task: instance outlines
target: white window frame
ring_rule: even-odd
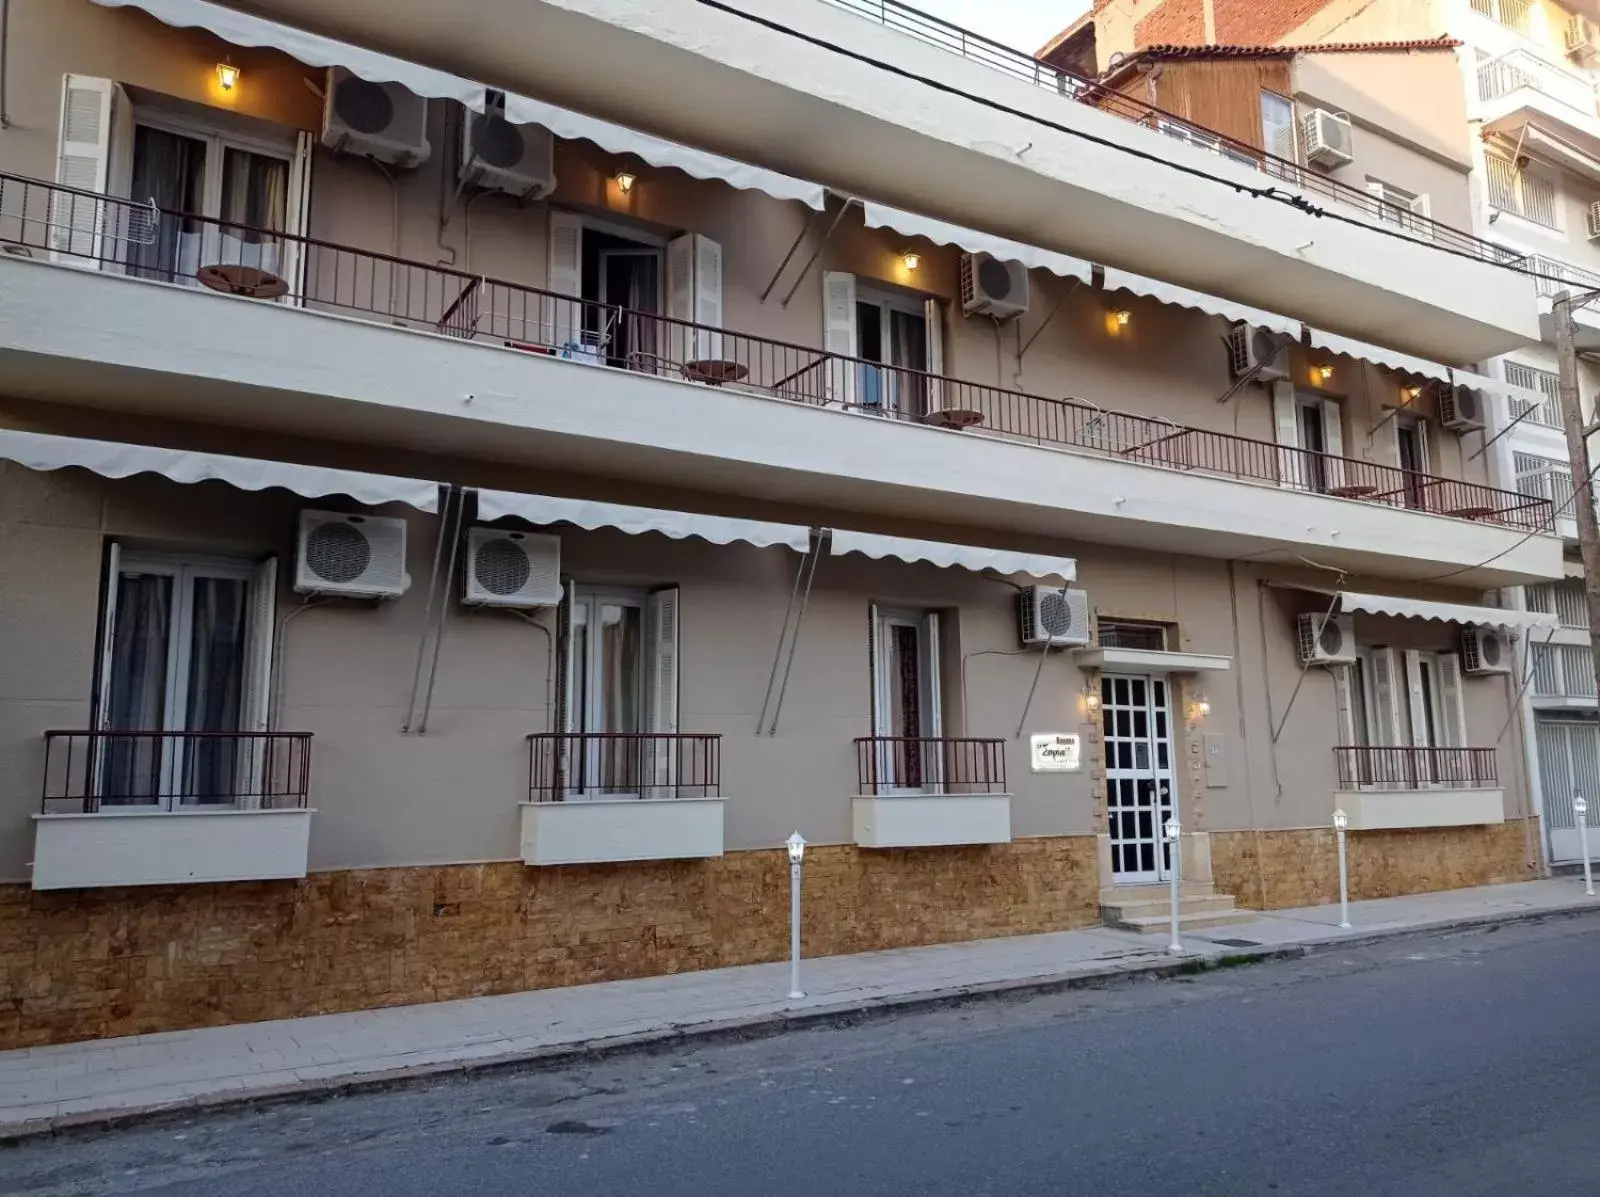
[[[247,625],[240,699],[240,733],[265,732],[269,728],[272,648],[275,635],[275,594],[260,592],[276,586],[276,559],[261,561],[186,552],[126,550],[113,541],[108,550],[106,593],[101,616],[94,722],[95,729],[178,733],[184,731],[189,709],[188,679],[193,632],[193,585],[196,577],[236,579],[247,584],[245,606]],[[173,578],[167,632],[166,680],[161,727],[116,729],[108,726],[114,656],[114,636],[123,574],[151,574]],[[183,809],[178,790],[180,755],[163,750],[159,801],[151,803],[106,803],[99,811],[114,814]],[[240,753],[241,789],[251,789],[251,775],[260,764],[251,752]],[[204,809],[222,809],[239,803],[206,802]],[[93,778],[93,790],[100,792],[101,778]],[[104,759],[96,754],[97,771]]]
[[[1417,236],[1431,240],[1433,236],[1429,195],[1401,188],[1369,176],[1366,190],[1378,200],[1378,219],[1383,223],[1391,224]]]
[[[1509,385],[1540,392],[1545,398],[1539,403],[1514,397],[1511,401],[1511,414],[1514,418],[1531,409],[1530,413],[1523,417],[1523,422],[1556,428],[1562,427],[1560,411],[1559,376],[1557,372],[1509,359],[1503,362],[1504,381]]]
[[[1491,209],[1527,222],[1539,228],[1565,232],[1563,191],[1558,173],[1532,164],[1521,168],[1513,158],[1486,148],[1484,152],[1486,177],[1485,202]],[[1530,177],[1549,187],[1550,220],[1545,220],[1531,213],[1528,191]],[[1509,176],[1509,203],[1496,203],[1493,180],[1496,172]]]
[[[879,340],[876,362],[884,368],[880,371],[867,364],[858,364],[855,386],[859,401],[865,406],[878,408],[891,414],[902,411],[899,370],[916,370],[916,367],[897,365],[890,360],[893,343],[892,314],[897,313],[922,321],[926,359],[920,372],[930,373],[936,351],[934,347],[940,332],[930,319],[926,300],[874,285],[869,281],[857,278],[854,307],[868,306],[876,308],[879,314]],[[881,383],[878,403],[867,404],[869,375],[879,373]],[[866,360],[859,316],[855,321],[854,357]]]
[[[1299,451],[1280,453],[1280,485],[1290,488],[1327,493],[1345,485],[1344,466],[1343,414],[1340,402],[1315,391],[1302,391],[1289,381],[1273,383],[1274,418],[1277,443],[1285,449]],[[1318,463],[1307,455],[1312,451],[1302,436],[1302,412],[1320,410],[1323,441],[1321,463],[1324,476],[1320,480],[1310,477],[1308,467]]]
[[[1295,104],[1292,98],[1269,88],[1261,88],[1260,93],[1260,113],[1263,147],[1266,153],[1296,164],[1300,163],[1299,136],[1299,121]],[[1272,123],[1268,120],[1269,108],[1281,106],[1281,112],[1287,116],[1287,125]],[[1273,144],[1269,133],[1274,127],[1287,134],[1288,144]]]
[[[920,739],[936,739],[943,736],[941,676],[942,656],[938,610],[881,605],[876,602],[869,604],[869,664],[872,710],[872,735],[892,738],[897,733],[890,726],[890,686],[895,683],[889,666],[892,660],[889,631],[894,627],[908,627],[917,630],[920,655],[919,668],[926,727],[920,729]],[[942,793],[941,761],[936,753],[928,759],[922,785],[909,787],[881,781],[876,790],[880,796]],[[881,744],[876,752],[879,779],[895,777],[896,767],[891,744]]]

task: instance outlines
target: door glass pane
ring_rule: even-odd
[[[877,304],[858,301],[856,308],[857,332],[857,356],[865,362],[880,362],[884,361],[883,332],[883,308]],[[886,387],[883,372],[875,366],[859,365],[858,370],[858,402],[863,406],[880,407],[884,404]]]
[[[251,266],[278,275],[282,244],[273,234],[284,231],[289,165],[283,160],[227,146],[223,152],[223,164],[220,217],[226,227],[222,229],[220,248],[222,263]]]
[[[599,606],[599,628],[594,650],[598,652],[597,730],[609,733],[636,733],[645,731],[642,708],[642,610],[637,606],[603,601]],[[605,742],[599,782],[603,790],[628,793],[637,792],[642,781],[642,754],[638,740],[614,739]]]
[[[169,212],[197,214],[203,213],[206,146],[201,140],[140,125],[135,130],[130,199],[142,203],[152,203]],[[133,244],[128,247],[129,274],[164,281],[192,280],[200,263],[202,223],[195,220],[164,216],[156,225],[156,238],[151,244]]]
[[[1368,683],[1365,663],[1358,658],[1350,668],[1349,683],[1353,745],[1366,746],[1369,742],[1367,704],[1367,689]]]
[[[890,332],[889,357],[893,365],[902,369],[893,375],[891,383],[891,401],[898,411],[913,416],[921,416],[927,412],[927,384],[923,373],[927,368],[927,343],[926,324],[924,316],[893,309],[890,314]]]
[[[192,580],[185,728],[189,731],[227,733],[242,730],[249,583],[245,579],[196,575]],[[197,737],[187,741],[181,795],[187,803],[231,803],[239,782],[240,744],[233,737]]]
[[[111,632],[111,662],[102,725],[112,732],[161,731],[165,729],[169,643],[174,577],[167,575],[124,573],[118,578],[114,622]],[[161,796],[161,740],[160,736],[112,736],[103,741],[102,758],[97,764],[101,802],[110,805],[153,803]]]

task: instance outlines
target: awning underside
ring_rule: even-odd
[[[893,558],[909,562],[926,562],[945,567],[955,566],[979,572],[990,571],[1005,575],[1021,574],[1050,584],[1067,585],[1076,579],[1076,562],[1074,558],[1027,553],[838,530],[833,530],[831,540],[832,555],[859,553],[876,559]]]
[[[510,516],[541,525],[567,523],[587,529],[612,528],[631,534],[654,532],[676,539],[695,537],[719,545],[741,542],[761,547],[783,546],[804,553],[810,544],[810,528],[803,526],[697,514],[592,501],[530,495],[506,491],[486,490],[478,492],[478,517],[488,521]]]
[[[1552,614],[1459,604],[1444,603],[1398,597],[1348,592],[1339,592],[1339,608],[1344,613],[1361,613],[1446,622],[1469,626],[1497,627],[1515,630],[1552,629],[1557,626],[1557,617]]]
[[[863,201],[864,222],[867,228],[886,227],[910,236],[918,236],[940,245],[953,245],[970,252],[987,254],[1004,261],[1017,261],[1031,268],[1043,269],[1064,278],[1075,278],[1087,283],[1091,280],[1093,265],[1087,260],[1038,248],[873,202]]]

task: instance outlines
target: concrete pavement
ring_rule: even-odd
[[[809,960],[804,968],[805,999],[789,1002],[786,962],[406,1007],[121,1038],[0,1053],[0,1140],[23,1138],[70,1127],[404,1082],[410,1079],[543,1061],[694,1036],[746,1034],[868,1010],[927,1005],[991,992],[1046,990],[1215,964],[1224,958],[1301,954],[1322,947],[1464,926],[1510,922],[1599,908],[1575,878],[1560,879],[1354,903],[1351,930],[1339,929],[1337,906],[1270,912],[1250,922],[1187,935],[1185,958],[1168,956],[1165,939],[1100,928]]]

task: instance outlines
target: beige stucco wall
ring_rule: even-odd
[[[856,766],[851,740],[870,731],[865,629],[869,601],[940,609],[944,620],[946,733],[1005,738],[1017,836],[1088,834],[1101,829],[1092,751],[1077,775],[1032,775],[1016,730],[1039,657],[1017,652],[1015,596],[1010,585],[963,570],[852,557],[825,559],[819,568],[777,736],[757,737],[755,727],[796,558],[791,552],[563,528],[563,570],[583,583],[681,587],[681,728],[722,734],[729,849],[775,845],[797,827],[815,843],[848,842]],[[395,508],[409,519],[411,592],[393,604],[311,606],[288,622],[282,652],[280,729],[313,731],[313,869],[511,859],[517,854],[517,802],[526,792],[525,734],[548,727],[546,639],[519,619],[451,605],[427,735],[402,736],[436,520]],[[25,878],[46,727],[83,728],[89,720],[105,540],[253,556],[277,553],[285,567],[280,619],[298,602],[287,589],[296,513],[306,503],[284,492],[242,493],[216,482],[187,487],[149,476],[114,483],[76,470],[46,474],[0,466],[0,559],[27,564],[0,572],[0,618],[8,650],[0,656],[0,879]],[[1178,785],[1186,824],[1206,830],[1299,827],[1324,823],[1332,791],[1336,723],[1331,676],[1313,668],[1302,679],[1293,641],[1294,615],[1323,601],[1315,596],[1263,587],[1246,566],[1064,543],[1054,548],[1079,555],[1079,580],[1099,616],[1173,621],[1180,650],[1234,656],[1234,670],[1181,681],[1176,692]],[[1509,816],[1523,809],[1520,748],[1504,729],[1507,694],[1499,679],[1472,679],[1465,688],[1471,741],[1499,745]],[[1080,697],[1087,678],[1069,655],[1047,657],[1023,732],[1088,731]],[[1357,635],[1375,642],[1447,648],[1451,634],[1428,625],[1366,620]],[[1207,789],[1199,774],[1200,735],[1223,736],[1229,784]],[[1211,704],[1207,719],[1186,725],[1183,704],[1200,692]],[[1440,588],[1432,594],[1462,602],[1477,597]],[[1329,579],[1310,572],[1296,581],[1325,586]]]

